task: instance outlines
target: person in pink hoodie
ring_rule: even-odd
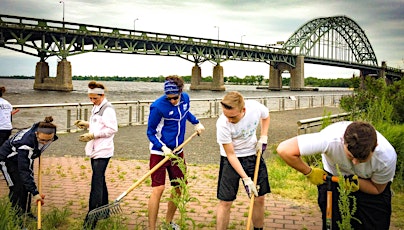
[[[91,188],[89,200],[89,212],[94,209],[108,204],[108,191],[105,178],[105,172],[110,159],[114,153],[114,136],[118,129],[116,114],[114,108],[108,101],[105,96],[105,88],[103,84],[92,81],[88,83],[88,97],[94,105],[92,109],[89,121],[78,120],[74,124],[79,128],[88,128],[89,132],[80,136],[79,140],[83,142],[87,142],[85,149],[86,155],[91,158],[91,166],[93,172],[91,182]],[[83,224],[86,229],[94,229],[96,225],[97,221],[92,218],[88,218],[88,213]]]

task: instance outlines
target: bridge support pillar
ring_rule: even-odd
[[[213,68],[213,76],[212,89],[210,90],[217,91],[225,91],[224,82],[224,74],[223,67],[218,64]]]
[[[269,78],[269,90],[278,90],[278,91],[282,89],[282,85],[281,70],[280,70],[276,68],[272,66],[274,65],[270,65]]]
[[[291,69],[290,76],[290,90],[300,90],[304,89],[304,56],[300,55],[301,56],[297,56],[296,63],[296,67]]]
[[[191,83],[190,89],[193,90],[205,90],[220,91],[224,91],[225,89],[224,84],[223,67],[218,64],[214,67],[213,72],[213,81],[211,82],[202,82],[201,68],[197,65],[193,66],[192,70]]]
[[[193,90],[197,90],[199,85],[201,84],[202,75],[201,72],[201,68],[196,63],[192,68],[191,82],[190,89]]]
[[[48,63],[42,61],[37,63],[36,67],[34,87],[35,90],[42,90],[65,91],[72,91],[73,89],[72,80],[71,63],[64,59],[58,63],[57,70],[57,77],[49,77],[49,67]]]

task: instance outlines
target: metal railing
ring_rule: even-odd
[[[344,120],[352,114],[348,113],[341,113],[339,114],[334,114],[334,115],[318,117],[300,120],[297,122],[298,130],[298,135],[303,134],[310,133],[314,131],[319,131],[320,128],[326,120],[332,122],[332,123]]]
[[[79,119],[88,120],[93,104],[91,103],[64,103],[60,104],[41,104],[19,105],[13,105],[14,108],[20,109],[20,112],[13,116],[13,125],[16,129],[20,129],[30,127],[33,123],[44,120],[45,116],[52,116],[58,128],[58,132],[74,132],[78,129],[73,125],[74,121]],[[338,106],[340,98],[344,95],[338,94],[332,94],[328,95],[310,95],[285,97],[281,96],[255,97],[245,97],[246,100],[254,99],[262,103],[271,111],[279,111],[330,106]],[[149,107],[155,100],[140,100],[138,101],[118,101],[112,102],[116,112],[119,126],[138,125],[143,125],[147,124],[149,113]],[[221,108],[220,104],[221,98],[213,98],[209,99],[191,99],[191,112],[199,118],[211,118],[218,117],[221,112]]]

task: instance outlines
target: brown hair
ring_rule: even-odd
[[[39,122],[38,129],[39,132],[50,134],[51,133],[56,133],[56,125],[52,123],[53,119],[52,115],[47,117],[45,117],[44,121]]]
[[[227,93],[221,101],[222,106],[226,109],[231,109],[235,108],[241,110],[244,108],[245,104],[243,96],[239,92],[235,91],[233,91],[228,93]]]
[[[182,92],[184,86],[184,82],[182,78],[181,78],[177,75],[170,75],[165,78],[165,81],[169,81],[175,83],[179,89],[180,93]]]
[[[90,81],[88,84],[88,88],[92,89],[96,88],[100,88],[104,90],[106,90],[105,86],[101,83],[98,83],[94,81]]]
[[[377,138],[376,131],[372,125],[368,123],[364,122],[357,121],[350,124],[345,131],[344,136],[344,141],[348,149],[356,159],[363,160],[367,159],[369,155],[374,151],[377,145]]]
[[[6,91],[6,88],[3,86],[1,86],[0,89],[0,96],[1,98]]]

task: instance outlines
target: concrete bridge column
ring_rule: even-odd
[[[300,55],[301,56],[297,56],[296,63],[296,67],[291,69],[290,76],[290,90],[302,90],[304,87],[304,56]]]
[[[199,84],[200,85],[202,77],[201,72],[201,68],[196,63],[195,66],[192,67],[191,84],[190,87],[191,90],[195,90],[198,89]]]
[[[224,78],[223,67],[218,64],[213,68],[213,76],[212,89],[210,90],[217,91],[223,91],[225,90],[224,83]]]
[[[49,65],[48,63],[44,61],[39,61],[41,62],[37,62],[35,72],[35,79],[33,88],[36,89],[40,89],[38,88],[45,80],[43,79],[49,78]]]
[[[73,91],[72,78],[71,63],[65,59],[61,60],[63,61],[58,62],[57,71],[57,77],[49,77],[49,68],[48,63],[44,62],[38,62],[36,67],[36,71],[34,87],[35,90],[43,90],[66,91]]]
[[[270,64],[269,79],[269,90],[281,90],[282,88],[281,72],[280,70],[276,68],[271,65]]]

